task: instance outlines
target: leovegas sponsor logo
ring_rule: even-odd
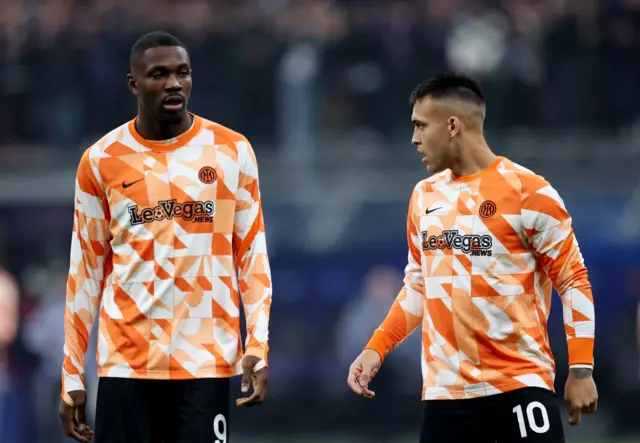
[[[198,223],[212,222],[215,208],[214,201],[200,201],[178,202],[176,199],[159,201],[157,206],[151,207],[141,208],[137,205],[128,207],[131,225],[137,225],[146,223],[167,221],[176,218],[181,218],[186,221],[190,221]]]

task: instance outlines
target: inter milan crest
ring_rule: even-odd
[[[210,184],[214,183],[217,177],[217,174],[215,169],[211,167],[207,166],[201,168],[198,174],[200,181],[206,184]]]
[[[496,214],[497,208],[496,204],[493,201],[489,200],[485,200],[481,205],[479,209],[479,215],[483,218],[489,218]]]

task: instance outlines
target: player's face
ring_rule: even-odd
[[[184,48],[176,46],[161,46],[147,49],[134,64],[133,74],[128,81],[133,93],[138,96],[139,102],[144,110],[162,122],[170,124],[177,124],[187,117],[187,107],[192,85],[190,62],[188,54]]]
[[[412,142],[417,148],[418,152],[424,156],[422,163],[426,165],[428,169],[431,173],[438,173],[450,167],[450,158],[452,154],[449,144],[449,127],[447,119],[434,101],[427,97],[415,103],[412,114],[412,120],[414,127]]]

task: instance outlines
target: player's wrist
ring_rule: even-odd
[[[66,392],[64,392],[61,397],[62,399],[68,406],[72,407],[76,404],[75,403],[72,397]]]
[[[256,346],[248,347],[245,351],[244,356],[252,356],[260,359],[254,368],[254,372],[268,366],[267,356],[268,354],[268,346],[266,343],[262,346]]]
[[[378,353],[382,362],[388,354],[393,348],[395,344],[392,338],[388,336],[385,332],[378,329],[374,333],[370,340],[367,344],[363,350],[372,350]]]
[[[580,379],[587,379],[592,377],[593,373],[593,367],[588,365],[574,365],[570,367],[570,374],[573,378]]]
[[[84,402],[83,398],[86,399],[86,389],[77,389],[79,390],[63,391],[60,397],[68,406],[73,407],[78,403]]]
[[[364,348],[362,352],[369,351],[376,354],[372,354],[375,355],[377,355],[379,358],[381,363],[382,363],[384,359],[384,355],[379,351],[375,349],[369,348]]]

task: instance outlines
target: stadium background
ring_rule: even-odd
[[[568,442],[614,443],[640,440],[640,381],[637,314],[640,298],[640,114],[640,1],[636,0],[342,0],[134,0],[1,0],[0,13],[0,265],[14,275],[20,284],[20,329],[0,367],[0,443],[61,443],[57,409],[63,338],[64,289],[71,232],[74,173],[82,151],[105,132],[135,116],[135,101],[125,87],[129,47],[142,32],[159,28],[176,33],[189,46],[195,75],[190,110],[247,134],[258,155],[274,287],[271,327],[271,379],[267,404],[251,411],[232,409],[233,442],[415,441],[419,431],[420,403],[419,334],[415,334],[389,358],[374,384],[379,396],[372,402],[354,396],[345,384],[348,367],[388,309],[399,288],[406,257],[405,220],[410,190],[426,174],[411,143],[408,96],[416,81],[447,68],[467,72],[482,80],[488,100],[487,138],[495,151],[544,175],[559,190],[574,218],[575,229],[589,269],[596,301],[596,377],[601,409],[577,428],[567,428]],[[566,352],[559,300],[555,298],[549,328],[558,365],[557,388],[561,396],[566,374]],[[94,353],[89,354],[89,389],[95,389]]]

